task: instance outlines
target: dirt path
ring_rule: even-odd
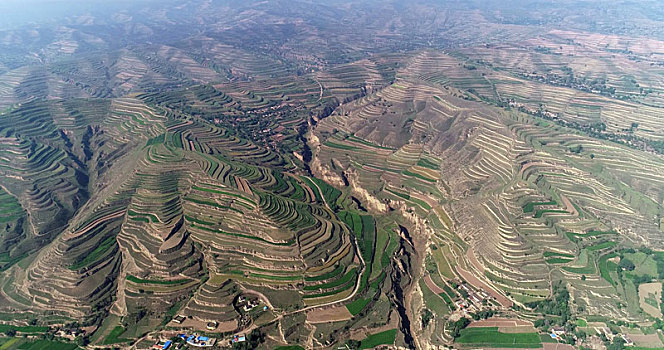
[[[566,211],[567,211],[573,215],[575,216],[579,216],[579,214],[575,207],[574,206],[568,198],[561,194],[560,197],[560,198],[564,205]]]
[[[470,262],[480,273],[484,273],[485,269],[483,265],[481,265],[476,256],[474,252],[474,251],[473,247],[469,248],[466,254],[467,257]]]
[[[323,93],[323,88],[322,84],[318,81],[318,78],[314,78],[314,79],[318,84],[320,88],[319,98],[318,98],[317,102],[318,102],[322,99]]]
[[[320,198],[321,198],[324,204],[327,208],[331,210],[323,194],[321,189],[320,188],[317,183],[312,180],[313,181],[309,181],[316,187],[316,191],[320,194]]]

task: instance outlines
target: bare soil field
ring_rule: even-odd
[[[660,308],[652,305],[651,303],[654,303],[658,305],[661,299],[662,288],[662,284],[659,282],[655,282],[653,283],[644,283],[639,286],[639,304],[642,309],[651,316],[661,318],[662,314]],[[646,302],[650,299],[650,303]],[[652,297],[654,294],[654,298]]]
[[[345,306],[338,306],[336,307],[327,308],[319,309],[314,309],[308,312],[307,313],[307,322],[314,324],[319,323],[335,322],[340,321],[344,321],[353,317]]]
[[[574,346],[568,344],[552,343],[543,343],[543,349],[546,350],[571,350],[575,349]]]
[[[524,326],[506,327],[502,327],[502,326],[498,328],[498,331],[502,333],[526,333],[537,332],[537,330],[532,326]]]
[[[481,320],[472,322],[468,327],[499,327],[512,328],[533,327],[533,323],[529,321],[517,319],[499,318],[488,318],[490,319]]]
[[[656,334],[650,334],[646,335],[642,334],[630,334],[629,337],[634,341],[636,345],[640,347],[655,348],[660,348],[664,347],[664,345],[658,335]]]

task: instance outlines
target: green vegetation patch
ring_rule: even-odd
[[[439,165],[425,158],[420,158],[417,163],[417,165],[423,167],[434,170],[439,170]]]
[[[617,243],[613,241],[606,241],[593,245],[589,246],[586,248],[590,251],[595,251],[602,250],[614,247]]]
[[[551,257],[570,258],[570,259],[575,257],[574,255],[565,253],[561,253],[555,252],[547,251],[543,253],[543,256],[547,258]]]
[[[363,340],[362,340],[359,349],[370,349],[375,347],[379,345],[389,345],[394,344],[396,338],[396,334],[397,330],[393,329],[374,334],[369,336]]]
[[[585,233],[567,232],[565,234],[568,238],[569,239],[574,242],[578,242],[580,239],[585,238],[595,237],[605,235],[615,235],[619,234],[615,231],[603,231],[593,230]]]
[[[540,218],[546,213],[564,213],[569,214],[568,212],[564,210],[550,209],[540,209],[536,211],[533,217],[536,218]]]
[[[47,332],[50,328],[43,326],[16,326],[4,324],[0,324],[0,333],[6,333],[13,330],[13,331],[23,333],[43,333]]]
[[[323,144],[326,146],[333,148],[345,150],[358,150],[359,148],[357,147],[340,144],[329,141],[325,141]]]
[[[287,276],[271,275],[255,273],[250,273],[249,276],[255,278],[261,279],[265,279],[279,281],[297,281],[301,280],[301,276],[293,275]]]
[[[146,148],[148,146],[162,144],[164,143],[166,138],[166,134],[162,134],[160,135],[155,137],[148,140],[146,144]]]
[[[443,292],[439,294],[445,301],[447,305],[450,310],[456,310],[456,307],[453,301],[448,294]]]
[[[485,346],[499,348],[541,348],[542,346],[541,339],[537,333],[502,333],[498,331],[498,327],[476,327],[472,328],[466,328],[460,331],[460,335],[455,341],[462,344],[468,344]]]
[[[411,172],[407,170],[405,170],[401,173],[404,174],[402,175],[416,177],[416,178],[429,182],[434,183],[437,181],[434,179],[432,179],[424,176],[420,174]]]
[[[603,255],[598,261],[598,265],[601,277],[607,281],[611,284],[615,286],[617,282],[612,278],[611,273],[612,271],[616,271],[619,266],[615,263],[608,260],[617,256],[616,252],[611,254]]]
[[[334,269],[334,270],[321,275],[309,277],[305,277],[305,281],[320,281],[329,279],[343,272],[344,268],[343,266],[339,265]]]
[[[406,194],[390,190],[391,189],[386,189],[386,191],[392,194],[407,200],[410,200],[411,198],[409,194]]]
[[[329,207],[335,212],[337,208],[336,200],[341,196],[341,191],[328,184],[324,181],[320,179],[311,177],[313,178],[307,178],[317,185],[326,201]],[[311,188],[315,191],[317,189]]]
[[[103,341],[104,345],[120,343],[128,342],[131,340],[129,339],[118,338],[125,332],[125,329],[121,326],[116,326],[106,337]]]
[[[534,207],[536,206],[553,205],[557,205],[557,202],[553,201],[548,201],[550,202],[530,202],[523,206],[523,209],[524,213],[529,213],[534,211]]]
[[[336,287],[344,285],[353,279],[357,276],[357,268],[353,268],[341,278],[327,283],[322,284],[305,286],[304,289],[306,291],[310,291],[322,289],[327,289]]]
[[[561,258],[550,258],[552,259],[548,259],[545,261],[549,264],[560,264],[567,263],[573,261],[573,259]]]
[[[346,305],[346,307],[350,313],[354,316],[360,313],[364,308],[369,303],[371,299],[367,298],[363,298],[365,299],[359,299],[352,302]]]
[[[100,257],[108,250],[116,244],[116,240],[115,236],[111,236],[106,239],[99,244],[93,251],[85,256],[85,258],[78,262],[69,266],[69,269],[76,270],[87,266],[96,261]]]
[[[59,342],[55,341],[43,340],[36,340],[38,341],[24,343],[19,345],[17,349],[26,350],[67,350],[80,349],[77,345],[70,343]]]
[[[154,223],[158,223],[159,219],[154,214],[146,213],[139,213],[132,210],[128,210],[127,212],[131,219],[139,221],[149,222]]]

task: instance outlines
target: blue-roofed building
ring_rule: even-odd
[[[216,338],[212,338],[205,336],[200,336],[196,334],[192,334],[186,338],[186,343],[190,345],[190,346],[199,347],[210,347],[214,346],[216,342]]]

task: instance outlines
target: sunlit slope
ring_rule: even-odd
[[[438,248],[427,253],[439,274],[438,283],[459,279],[478,284],[520,305],[548,297],[551,280],[562,278],[570,282],[576,301],[588,314],[601,314],[624,292],[605,278],[601,263],[617,244],[628,242],[655,247],[662,241],[657,215],[660,211],[662,160],[658,157],[609,142],[591,138],[579,132],[515,111],[508,111],[469,100],[466,91],[430,82],[438,71],[450,75],[445,60],[424,52],[415,56],[407,67],[399,70],[397,82],[376,93],[343,105],[315,128],[312,139],[316,147],[313,169],[331,182],[348,181],[357,197],[364,198],[377,210],[401,210],[417,224],[422,235]],[[478,88],[483,86],[481,75],[474,78],[472,72],[466,76],[450,77],[472,86],[470,79],[477,79]],[[633,317],[625,309],[616,311],[616,317]]]
[[[93,151],[91,156],[98,164],[85,169],[95,171],[95,184],[90,186],[90,200],[69,222],[63,222],[64,231],[50,244],[21,264],[9,269],[4,279],[6,307],[31,312],[53,312],[68,317],[101,317],[109,306],[112,313],[125,316],[146,308],[158,312],[195,291],[183,311],[208,308],[209,317],[224,321],[235,321],[238,312],[227,304],[236,294],[209,294],[233,281],[247,288],[257,288],[271,300],[271,290],[287,297],[272,302],[279,307],[294,308],[333,302],[351,297],[356,292],[364,265],[356,256],[356,248],[347,227],[333,211],[337,204],[326,202],[323,184],[317,185],[309,178],[288,172],[287,164],[280,155],[257,146],[205,121],[176,117],[156,107],[147,107],[140,100],[119,99],[105,105],[108,113],[102,124],[92,128],[108,148],[112,143],[117,149],[105,157],[121,150],[124,155],[113,165],[105,162],[101,151]],[[196,312],[197,316],[205,319],[205,313]]]

